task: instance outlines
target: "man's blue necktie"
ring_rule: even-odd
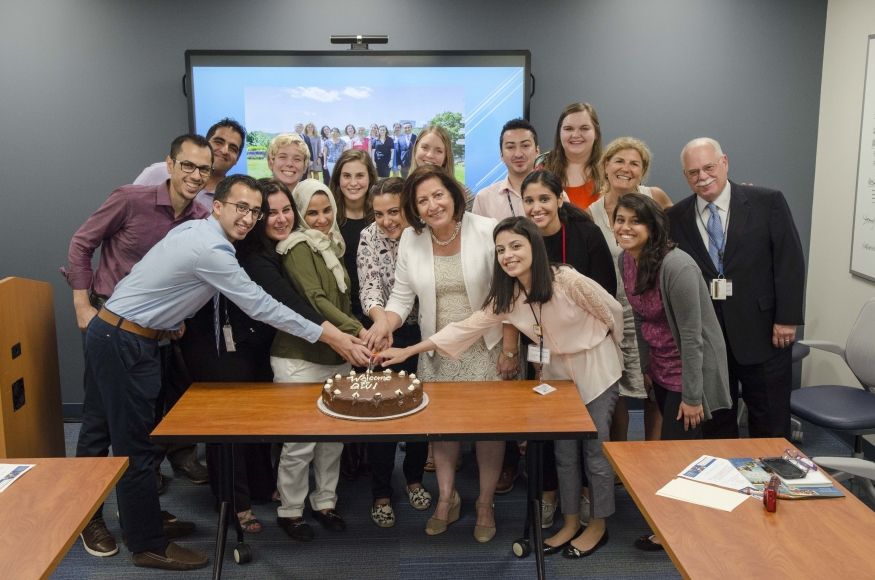
[[[706,227],[709,240],[708,249],[709,254],[714,265],[719,273],[723,274],[722,253],[724,246],[724,234],[722,221],[719,215],[719,211],[717,207],[713,202],[706,205],[710,212],[710,216]]]

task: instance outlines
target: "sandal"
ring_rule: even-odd
[[[490,541],[496,536],[496,527],[494,524],[490,526],[486,525],[475,524],[473,535],[476,541],[480,543],[485,543]],[[481,502],[474,503],[479,516],[480,510],[491,510],[493,521],[494,519],[494,504]]]
[[[407,492],[410,504],[413,508],[420,511],[428,509],[431,506],[432,498],[431,494],[425,488],[421,486],[416,488],[407,487]]]
[[[448,526],[458,520],[460,516],[461,499],[455,489],[449,500],[443,499],[438,499],[438,505],[444,504],[449,506],[447,519],[440,519],[434,516],[427,521],[426,530],[426,534],[431,535],[437,535],[445,532]]]
[[[262,530],[262,525],[258,519],[254,515],[250,509],[237,513],[238,520],[242,529],[246,533],[260,533]]]

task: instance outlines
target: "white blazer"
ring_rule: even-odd
[[[418,297],[419,303],[419,323],[424,340],[436,333],[436,286],[432,242],[427,228],[419,235],[409,226],[401,235],[396,263],[395,282],[385,310],[395,312],[403,321],[409,315]],[[497,224],[496,220],[466,212],[463,217],[461,231],[461,254],[462,272],[467,295],[473,312],[479,310],[489,291],[495,255],[492,233]],[[490,350],[502,339],[503,329],[499,326],[487,332],[483,337]],[[433,351],[429,351],[429,356],[433,356]]]

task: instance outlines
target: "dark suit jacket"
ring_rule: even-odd
[[[724,301],[715,301],[715,307],[722,312],[721,320],[733,355],[740,364],[748,365],[762,363],[778,353],[771,343],[773,324],[803,325],[803,298],[805,266],[800,239],[784,196],[780,191],[741,185],[731,182],[729,223],[724,254],[725,276],[733,282],[733,296]],[[695,194],[668,209],[673,240],[697,262],[707,283],[718,275],[699,232]]]
[[[417,138],[416,134],[405,134],[403,133],[394,139],[394,147],[396,155],[397,164],[401,167],[410,167],[412,160],[412,156],[416,139]]]

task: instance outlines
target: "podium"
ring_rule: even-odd
[[[0,458],[41,457],[65,457],[65,452],[57,345],[52,293],[52,288],[49,283],[14,277],[0,279]]]

